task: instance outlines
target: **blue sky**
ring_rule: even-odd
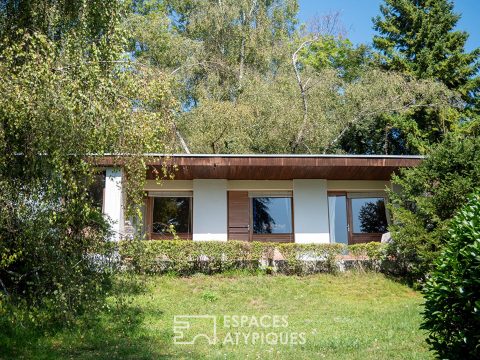
[[[299,16],[301,22],[306,22],[316,14],[319,15],[334,11],[340,11],[342,22],[347,31],[347,37],[354,43],[370,43],[375,32],[372,28],[372,17],[379,15],[379,5],[384,1],[380,0],[299,0],[300,7]],[[455,12],[460,13],[462,16],[456,27],[460,30],[467,31],[470,35],[466,45],[466,50],[470,51],[475,48],[480,46],[480,0],[454,0],[454,8]]]

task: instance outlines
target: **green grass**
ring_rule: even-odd
[[[146,291],[136,292],[125,282],[119,283],[120,291],[131,293],[128,303],[111,300],[110,310],[101,316],[92,326],[80,326],[75,330],[65,330],[54,335],[16,338],[2,341],[7,345],[3,356],[30,359],[53,359],[57,358],[88,359],[114,359],[118,358],[137,359],[310,359],[425,359],[432,358],[424,342],[425,334],[419,330],[422,299],[419,293],[377,274],[363,274],[348,273],[340,275],[318,275],[306,277],[232,275],[228,276],[194,276],[189,278],[161,277],[149,277],[145,279]],[[291,333],[305,333],[306,344],[288,345],[251,344],[225,345],[220,342],[215,345],[209,345],[202,340],[193,345],[174,345],[173,316],[184,314],[206,314],[218,316],[218,336],[222,341],[228,332]],[[224,328],[223,315],[246,315],[258,319],[263,315],[287,315],[288,326],[279,328]],[[188,334],[198,331],[208,332],[210,327],[206,322],[199,321]]]

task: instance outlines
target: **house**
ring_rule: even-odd
[[[148,239],[168,239],[174,237],[169,229],[172,224],[178,237],[195,241],[226,240],[290,242],[303,243],[339,243],[352,244],[379,240],[387,230],[389,218],[385,205],[387,201],[386,189],[391,187],[390,179],[392,174],[400,168],[417,166],[423,158],[419,156],[357,155],[236,155],[186,154],[165,156],[151,153],[148,157],[147,181],[145,187],[144,226],[141,230]],[[116,240],[132,232],[130,222],[125,220],[123,211],[122,168],[114,167],[113,156],[100,159],[99,164],[104,167],[103,196],[103,211],[111,220]],[[165,165],[176,168],[174,180],[165,180],[159,183],[155,180],[155,171]]]

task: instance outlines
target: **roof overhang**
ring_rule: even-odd
[[[331,180],[389,180],[392,174],[401,168],[417,166],[422,160],[422,156],[368,155],[270,155],[255,154],[251,155],[243,154],[175,154],[171,155],[161,154],[146,154],[149,169],[147,178],[154,178],[154,169],[165,165],[172,169],[175,164],[174,178],[180,180],[203,179],[256,180],[324,179]],[[108,155],[97,158],[95,163],[102,166],[110,166],[121,165],[121,155]]]

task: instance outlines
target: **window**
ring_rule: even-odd
[[[153,202],[152,232],[158,234],[170,234],[169,226],[173,225],[176,233],[191,233],[192,223],[192,197],[154,197]]]
[[[385,208],[385,200],[381,197],[365,197],[363,198],[351,198],[351,205],[352,219],[353,229],[353,233],[383,233],[387,232],[387,227],[388,227]]]
[[[255,197],[252,199],[253,217],[253,234],[288,234],[292,233],[292,199],[289,197]]]
[[[330,230],[330,238],[332,243],[337,243],[348,244],[348,223],[346,207],[347,198],[346,195],[334,195],[328,197],[329,214]]]
[[[104,201],[104,197],[105,185],[106,175],[105,171],[100,172],[100,173],[93,175],[92,182],[88,190],[88,193],[92,201],[93,205],[101,211],[103,211]]]
[[[382,193],[352,193],[341,192],[337,193],[330,193],[328,196],[330,239],[332,243],[354,244],[358,243],[374,241],[380,241],[382,234],[388,231],[388,225],[385,206],[385,199]]]

